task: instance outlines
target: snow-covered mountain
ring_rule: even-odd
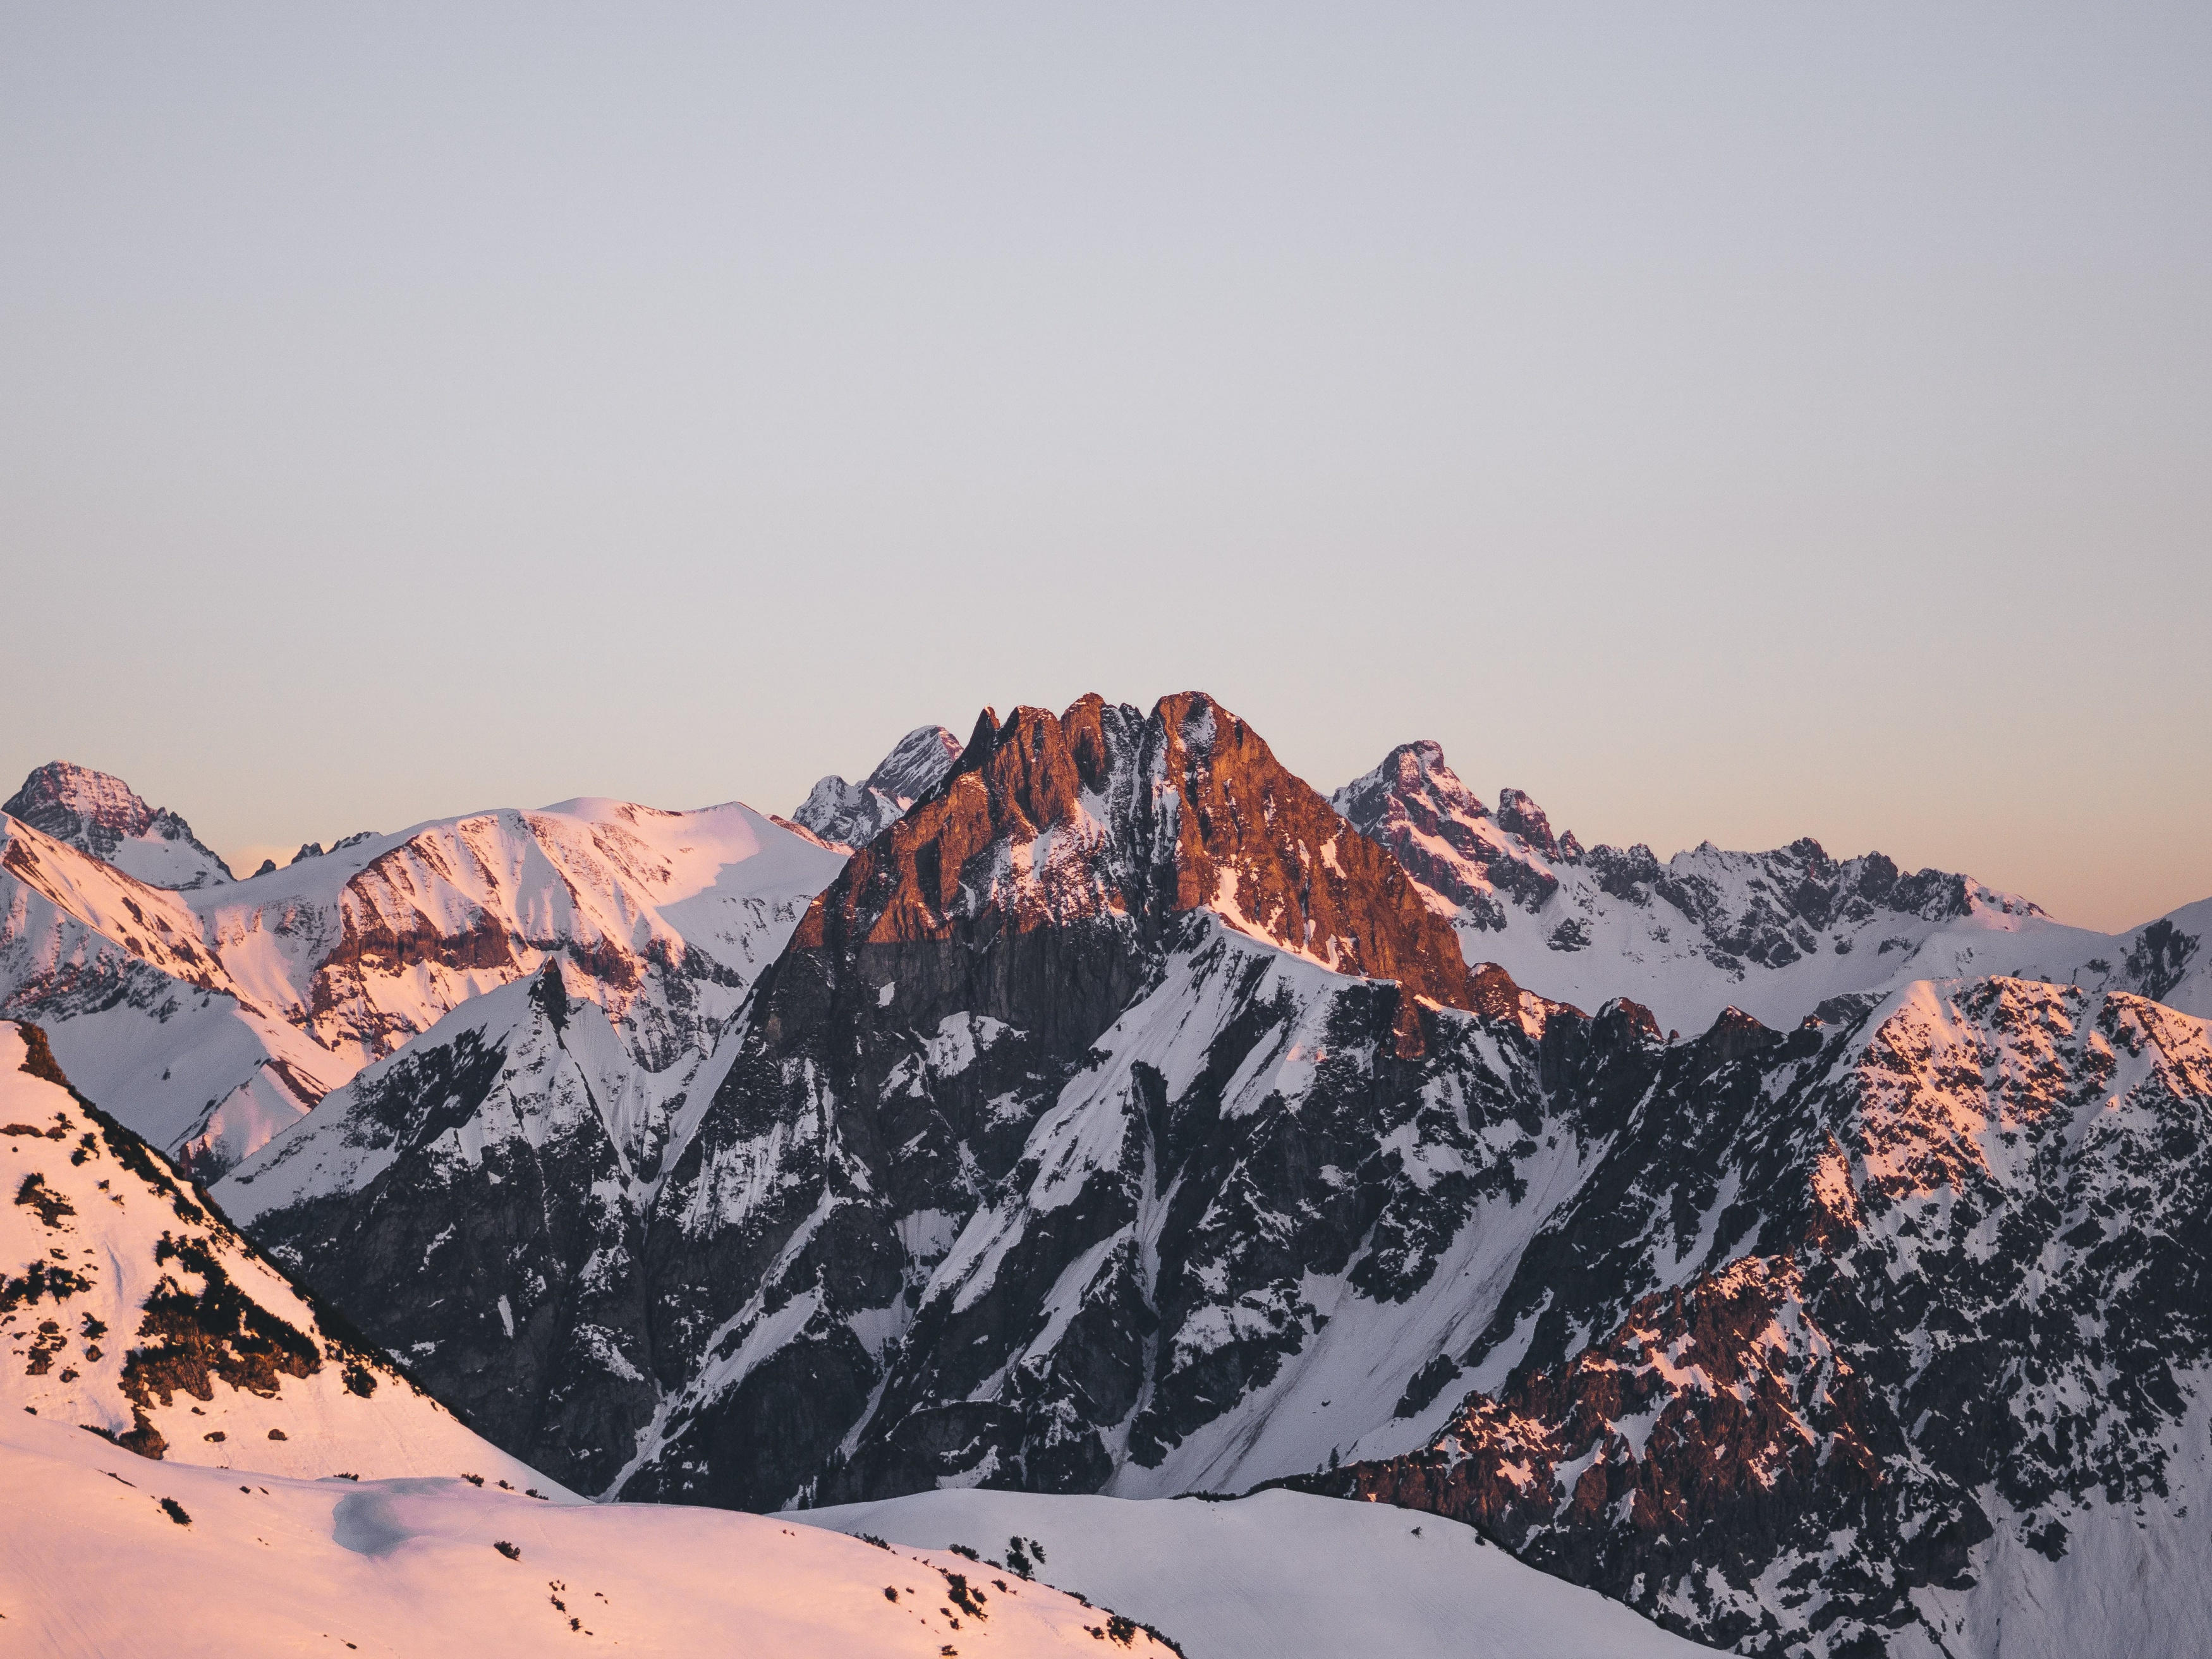
[[[757,975],[842,862],[842,855],[738,804],[678,813],[601,799],[577,799],[538,811],[501,811],[434,822],[398,834],[351,838],[326,853],[248,879],[175,894],[152,887],[23,820],[0,818],[0,1013],[39,1020],[81,1086],[150,1139],[210,1176],[266,1142],[370,1060],[393,1050],[482,991],[529,977],[550,958],[566,963],[580,994],[602,1003],[628,1051],[665,1101],[679,1097]]]
[[[2063,1089],[2084,1100],[2103,1049],[2189,1048],[2187,1018],[2130,995],[1980,978],[1910,993],[1869,1024],[1874,994],[1826,993],[1826,1023],[1780,1032],[1730,1009],[1686,1042],[1618,999],[1586,1013],[1463,962],[1457,920],[1212,700],[1191,695],[1144,712],[1097,702],[981,720],[953,771],[850,860],[810,908],[683,1106],[641,1136],[595,1011],[546,980],[488,999],[392,1057],[218,1189],[267,1241],[511,1449],[584,1490],[764,1509],[978,1486],[1152,1498],[1347,1468],[1429,1468],[1480,1395],[1534,1423],[1548,1395],[1516,1396],[1708,1274],[1729,1287],[1802,1241],[1826,1146],[1851,1146],[1853,1103],[1894,1066],[1868,1035],[1935,998],[1998,1048],[2036,997],[2078,1000]],[[1987,1423],[1944,1417],[1903,1382],[1880,1408],[1901,1465],[1892,1508],[1872,1518],[1814,1480],[1796,1511],[1753,1476],[1720,1494],[1705,1463],[1662,1476],[1700,1497],[1696,1538],[1662,1558],[1467,1512],[1539,1564],[1723,1644],[1913,1628],[1921,1596],[1983,1584],[1980,1617],[2027,1629],[2050,1581],[1986,1554],[1966,1513],[1996,1514]],[[1970,1283],[1934,1317],[1893,1297],[1855,1323],[1802,1292],[1776,1317],[1823,1352],[1859,1341],[1858,1373],[1904,1377],[1942,1338],[1996,1364],[2041,1363],[2005,1322],[2035,1288],[1991,1267],[1996,1238],[2016,1276],[2097,1256],[2076,1212],[2043,1188],[2006,1201],[1976,1189],[1899,1228],[1954,1227]],[[2113,1211],[2112,1268],[2066,1306],[2126,1302],[2130,1253],[2184,1222]],[[2075,1494],[2105,1480],[2106,1419],[2052,1440],[2051,1476]],[[1856,1539],[1884,1565],[1801,1598],[1800,1569]],[[2171,1439],[2183,1382],[2155,1382],[2127,1433]],[[2193,1200],[2192,1152],[2115,1154]],[[2208,1351],[2185,1318],[2172,1351],[2129,1356],[2136,1376]],[[2015,1155],[2037,1168],[2100,1144],[2070,1129]],[[2207,1103],[2186,1065],[2161,1072],[2180,1121]],[[1942,1482],[1911,1463],[1919,1435],[1948,1435]],[[1725,1443],[1705,1462],[1763,1468],[1768,1445]],[[1980,1145],[1969,1101],[1921,1112]],[[1510,802],[1522,847],[1540,824],[1527,802]],[[1967,1555],[1914,1554],[1955,1534]]]
[[[1296,1656],[1389,1655],[1394,1659],[1694,1659],[1714,1651],[1666,1632],[1606,1599],[1527,1567],[1466,1526],[1378,1505],[1345,1504],[1275,1490],[1237,1502],[1140,1501],[971,1489],[936,1492],[867,1504],[790,1512],[784,1519],[932,1549],[970,1548],[999,1572],[1013,1562],[1037,1581],[1080,1591],[1172,1633],[1194,1659],[1291,1659]]]
[[[153,1143],[201,1168],[223,1161],[208,1152],[240,1150],[275,1134],[358,1065],[357,1057],[326,1051],[307,1032],[246,997],[212,946],[191,898],[252,890],[252,882],[185,894],[151,887],[15,818],[0,816],[0,1015],[40,1021],[72,1076]]]
[[[2120,936],[2072,929],[1968,878],[1796,844],[1763,854],[1583,848],[1514,790],[1489,808],[1418,744],[1328,800],[1210,697],[982,715],[965,745],[921,727],[860,787],[819,787],[793,829],[736,807],[672,815],[591,800],[356,840],[249,881],[179,894],[149,886],[28,823],[2,818],[0,982],[122,1097],[207,1100],[170,1145],[247,1148],[247,1107],[281,1127],[215,1188],[244,1227],[465,1419],[523,1462],[592,1494],[766,1509],[988,1486],[1150,1498],[1291,1479],[1458,1516],[1528,1560],[1702,1640],[1766,1653],[2116,1651],[2209,1624],[2185,1510],[2202,1480],[2203,1255],[2212,899]],[[236,1078],[289,1094],[257,1106]]]
[[[168,810],[150,807],[119,778],[58,760],[34,769],[0,811],[154,887],[184,890],[229,883],[234,878],[223,860],[196,838],[184,819]]]
[[[36,1498],[0,1507],[0,1627],[15,1650],[84,1659],[247,1659],[349,1651],[392,1659],[538,1659],[547,1653],[608,1647],[664,1659],[1163,1659],[1177,1650],[1131,1617],[944,1552],[891,1547],[761,1516],[642,1506],[536,1501],[464,1478],[335,1480],[145,1463],[72,1428],[11,1415],[0,1419],[0,1489]]]
[[[329,1292],[480,1431],[579,1487],[596,1492],[608,1486],[656,1405],[653,1310],[643,1255],[643,1224],[671,1123],[656,1079],[636,1065],[599,1003],[567,994],[562,963],[550,960],[534,978],[486,992],[325,1099],[303,1122],[217,1184],[222,1203],[282,1262]]]
[[[37,1028],[0,1021],[0,1176],[14,1197],[0,1218],[0,1413],[87,1428],[144,1457],[315,1478],[339,1472],[374,1476],[475,1474],[525,1489],[543,1478],[479,1438],[271,1267],[167,1160],[71,1089]]]
[[[991,1582],[958,1555],[876,1547],[752,1516],[586,1504],[479,1437],[255,1251],[174,1165],[71,1089],[37,1028],[0,1021],[0,1157],[15,1200],[0,1213],[0,1488],[33,1499],[0,1506],[0,1620],[27,1652],[111,1655],[289,1655],[311,1645],[389,1653],[540,1654],[553,1642],[585,1637],[653,1654],[1030,1655],[1174,1650],[1136,1621],[1040,1584]]]
[[[485,999],[326,1101],[307,1124],[222,1182],[223,1200],[451,1398],[508,1394],[528,1422],[504,1443],[591,1489],[771,1505],[816,1487],[866,1493],[1019,1464],[1036,1483],[1085,1490],[1207,1431],[1182,1462],[1209,1468],[1265,1407],[1251,1397],[1316,1329],[1300,1276],[1349,1273],[1380,1211],[1404,1240],[1364,1269],[1363,1284],[1425,1273],[1443,1211],[1474,1203],[1471,1182],[1439,1206],[1379,1140],[1370,1097],[1420,1060],[1464,1072],[1476,1054],[1466,1009],[1487,1009],[1515,1046],[1518,1073],[1465,1085],[1503,1102],[1535,1081],[1534,1010],[1499,975],[1473,975],[1402,872],[1211,700],[1188,696],[1144,713],[1086,699],[1060,718],[1031,708],[981,722],[955,773],[849,864],[814,905],[702,1085],[652,1146],[622,1127],[588,1020],[555,1030],[558,997]],[[1285,1156],[1336,1189],[1294,1252],[1242,1235],[1212,1199],[1253,1211],[1248,1157]],[[1222,1118],[1263,1108],[1280,1079],[1328,1092],[1324,1157],[1291,1113],[1267,1110],[1287,1147]],[[536,1184],[557,1163],[591,1224],[540,1216]],[[1154,1342],[1163,1273],[1187,1342]],[[433,1265],[455,1237],[489,1254],[467,1272]],[[1171,1158],[1193,1164],[1180,1204],[1160,1207]],[[985,1423],[933,1451],[937,1421]],[[1393,1372],[1369,1391],[1395,1401],[1408,1380]],[[1270,1188],[1267,1204],[1297,1210],[1304,1194]],[[586,1316],[571,1285],[610,1301]],[[1261,1474],[1306,1466],[1268,1453]]]
[[[1332,799],[1352,823],[1392,849],[1456,930],[1468,961],[1497,963],[1528,989],[1588,1008],[1624,996],[1650,1008],[1663,1028],[1701,1031],[1729,1006],[1780,1027],[1793,1024],[1831,997],[1892,988],[1916,980],[2000,974],[2133,990],[2191,1012],[2212,1016],[2211,900],[2120,936],[2058,925],[2030,902],[1954,873],[1926,869],[1907,875],[1879,852],[1838,861],[1808,838],[1764,853],[1724,852],[1708,842],[1662,863],[1646,846],[1583,848],[1571,834],[1554,836],[1545,813],[1518,790],[1505,789],[1493,811],[1453,774],[1435,743],[1404,744]]]
[[[1311,1486],[1465,1518],[1545,1569],[1620,1597],[1668,1626],[1746,1653],[2002,1655],[2196,1651],[2212,1634],[2212,1027],[2132,994],[2002,978],[1913,985],[1786,1036],[1738,1021],[1717,1048],[1735,1057],[1710,1071],[1714,1041],[1662,1050],[1652,1089],[1586,1151],[1588,1171],[1527,1249],[1479,1334],[1431,1382],[1477,1386],[1419,1449],[1310,1478]]]
[[[842,858],[739,804],[676,813],[605,799],[576,799],[533,812],[502,809],[356,842],[239,887],[227,902],[203,907],[210,942],[246,996],[305,1030],[327,1051],[363,1060],[388,1054],[478,994],[532,975],[550,958],[565,962],[580,992],[601,1003],[629,1051],[646,1071],[662,1075],[696,1063]]]
[[[908,732],[864,782],[855,785],[834,774],[820,779],[793,816],[793,821],[832,845],[848,850],[866,844],[897,819],[915,801],[936,787],[957,758],[963,746],[957,734],[942,726],[925,726]]]

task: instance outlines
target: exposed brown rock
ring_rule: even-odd
[[[150,1407],[156,1395],[166,1407],[179,1391],[204,1401],[213,1399],[213,1381],[271,1398],[279,1392],[282,1376],[306,1377],[320,1368],[323,1358],[313,1339],[245,1296],[230,1279],[204,1238],[166,1235],[156,1252],[156,1261],[175,1261],[181,1271],[200,1277],[203,1287],[195,1293],[173,1275],[166,1275],[147,1298],[137,1336],[149,1340],[126,1355],[120,1384],[125,1395],[139,1408]]]
[[[1171,915],[1208,908],[1243,931],[1347,974],[1396,981],[1414,996],[1453,1007],[1502,1012],[1510,984],[1497,969],[1481,981],[1466,968],[1451,928],[1425,905],[1396,860],[1340,819],[1324,797],[1286,770],[1250,726],[1200,692],[1164,698],[1148,718],[1087,696],[1060,714],[1020,707],[1002,724],[985,709],[963,753],[939,788],[858,854],[811,907],[793,939],[796,948],[842,953],[857,947],[981,939],[1102,918],[1124,918],[1147,937]],[[1401,1042],[1418,1044],[1418,1017],[1409,1005],[1400,1021]]]

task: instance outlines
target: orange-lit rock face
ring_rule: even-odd
[[[1343,823],[1322,796],[1285,769],[1255,732],[1202,693],[1164,698],[1149,715],[1088,696],[1060,715],[1021,707],[1001,725],[988,710],[945,785],[854,858],[836,883],[817,900],[795,939],[799,947],[836,949],[988,936],[1118,916],[1147,938],[1171,915],[1209,908],[1237,929],[1345,974],[1397,980],[1413,994],[1450,1006],[1475,1007],[1477,993],[1449,927],[1429,912],[1395,859]]]

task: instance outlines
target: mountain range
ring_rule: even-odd
[[[1098,700],[911,732],[861,785],[826,777],[787,821],[735,805],[677,814],[599,799],[477,814],[349,842],[243,880],[118,781],[58,763],[34,773],[0,819],[0,1014],[43,1026],[58,1073],[198,1177],[269,1272],[297,1279],[368,1353],[526,1468],[592,1496],[799,1510],[955,1487],[1150,1498],[1284,1484],[1431,1512],[1699,1642],[1748,1653],[2112,1651],[2212,1622],[2189,1514],[2207,1459],[2204,1137],[2212,1089],[2210,900],[2118,936],[2072,928],[1970,878],[1796,843],[1762,854],[1584,847],[1514,789],[1486,805],[1419,742],[1328,796],[1288,772],[1257,732],[1206,696],[1186,693],[1146,709]]]

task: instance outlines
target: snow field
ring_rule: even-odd
[[[617,1650],[629,1654],[783,1659],[1027,1659],[1027,1656],[1168,1654],[1139,1631],[1124,1644],[1108,1635],[1108,1613],[944,1553],[891,1550],[767,1517],[713,1510],[540,1502],[450,1479],[311,1481],[146,1462],[72,1427],[20,1417],[1,1422],[0,1647],[64,1659],[243,1659],[302,1655],[488,1659]],[[961,1575],[981,1616],[957,1606],[948,1573]]]
[[[1667,1633],[1617,1603],[1528,1568],[1461,1524],[1393,1508],[1272,1491],[1233,1502],[1055,1496],[975,1489],[932,1492],[876,1503],[793,1512],[778,1518],[933,1549],[962,1543],[1002,1561],[1012,1536],[1043,1546],[1038,1580],[1081,1592],[1156,1626],[1179,1642],[1190,1659],[1307,1659],[1364,1655],[1401,1659],[1682,1659],[1714,1651]]]

